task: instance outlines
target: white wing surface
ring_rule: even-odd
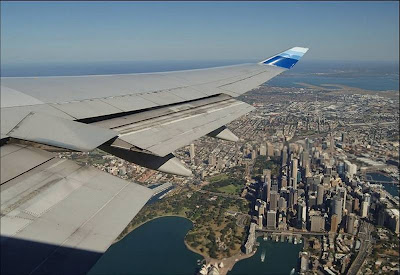
[[[1,78],[1,266],[2,274],[13,273],[60,273],[63,269],[68,274],[85,273],[94,263],[153,194],[151,190],[134,183],[129,183],[93,168],[79,166],[70,161],[56,159],[51,153],[36,147],[50,146],[59,150],[88,151],[98,148],[121,158],[152,169],[189,177],[192,173],[172,154],[175,150],[205,135],[228,140],[236,141],[237,137],[225,127],[227,123],[251,111],[253,107],[234,98],[257,87],[275,76],[292,67],[307,52],[307,48],[295,47],[256,64],[246,64],[206,69],[158,73],[59,77],[13,77]],[[19,264],[22,257],[25,264]]]

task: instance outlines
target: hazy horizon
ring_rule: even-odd
[[[292,47],[301,46],[311,48],[303,60],[350,60],[387,61],[399,59],[399,11],[399,2],[1,2],[1,57],[3,64],[17,63],[58,62],[104,62],[130,60],[142,61],[189,60],[261,60]]]

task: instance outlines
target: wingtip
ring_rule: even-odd
[[[298,47],[298,46],[289,49],[263,61],[259,63],[262,64],[271,65],[287,69],[289,69],[293,67],[302,57],[309,49],[310,48],[302,47]]]

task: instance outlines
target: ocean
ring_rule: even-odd
[[[339,84],[363,89],[379,91],[388,90],[399,90],[399,78],[398,63],[392,62],[323,62],[301,61],[292,69],[276,77],[264,84],[268,86],[285,87],[304,87],[295,83],[303,82],[314,85],[329,84]],[[157,72],[205,68],[212,67],[254,62],[254,60],[208,60],[196,61],[193,60],[189,61],[136,61],[73,63],[29,64],[1,64],[1,76],[6,77],[41,76],[61,76],[84,75],[119,74]]]

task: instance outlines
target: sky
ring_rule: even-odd
[[[1,64],[41,63],[96,62],[191,60],[261,60],[294,46],[310,47],[307,60],[399,61],[399,2],[205,2],[11,2],[1,1]]]

